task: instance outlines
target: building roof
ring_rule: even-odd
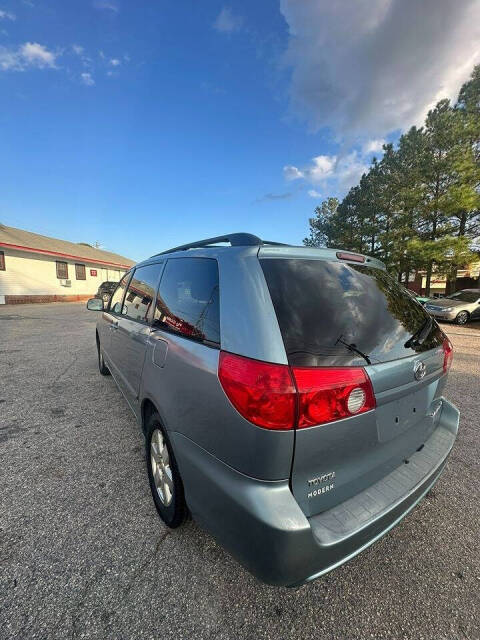
[[[75,243],[45,236],[0,224],[0,249],[4,247],[8,248],[58,257],[67,258],[91,263],[100,264],[128,269],[134,262],[128,258],[115,253],[110,252],[95,248],[85,243]]]

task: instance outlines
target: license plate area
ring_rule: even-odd
[[[380,406],[376,410],[378,438],[379,442],[386,442],[396,437],[411,428],[420,421],[424,421],[429,407],[429,395],[427,389],[424,388]]]

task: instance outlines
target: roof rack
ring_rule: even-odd
[[[223,242],[230,243],[231,247],[238,246],[261,246],[266,244],[276,246],[289,246],[281,243],[259,239],[259,237],[248,233],[235,233],[226,235],[210,238],[182,245],[164,251],[155,255],[162,255],[178,251],[196,248],[209,247]]]

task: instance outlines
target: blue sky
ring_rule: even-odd
[[[0,90],[2,95],[0,165],[2,181],[0,223],[78,242],[99,242],[106,248],[137,260],[181,242],[231,231],[247,231],[278,241],[300,243],[308,231],[308,218],[323,196],[341,195],[356,181],[384,140],[395,140],[401,130],[419,120],[433,100],[456,92],[473,67],[475,32],[468,31],[475,5],[470,3],[457,19],[458,36],[443,45],[441,62],[463,51],[469,65],[443,64],[443,68],[421,67],[409,81],[413,86],[410,97],[391,88],[402,81],[405,65],[371,50],[372,27],[369,20],[362,37],[341,48],[336,43],[352,19],[361,25],[367,12],[357,15],[341,0],[334,14],[324,0],[271,0],[234,2],[195,1],[57,0],[0,0]],[[374,35],[381,44],[398,23],[397,0],[372,0],[368,6],[378,18]],[[438,53],[438,32],[415,34],[415,54]],[[396,82],[389,86],[376,80],[378,74],[392,73]],[[452,2],[436,0],[447,18]]]

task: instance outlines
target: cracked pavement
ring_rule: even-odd
[[[144,461],[142,434],[112,379],[98,374],[94,337],[95,313],[87,312],[83,304],[0,306],[0,639],[100,638],[105,639],[156,638],[275,639],[352,638],[480,639],[480,419],[480,322],[464,327],[442,325],[454,343],[455,355],[446,395],[461,409],[461,432],[447,468],[433,491],[398,527],[352,561],[312,584],[294,590],[278,589],[259,583],[192,521],[177,531],[168,531],[159,519],[150,496]]]

